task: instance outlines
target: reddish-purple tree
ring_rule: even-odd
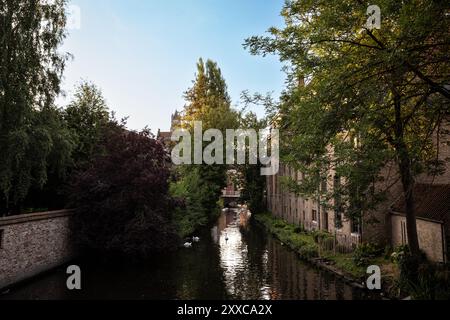
[[[171,224],[170,213],[171,200],[168,194],[168,187],[169,169],[166,152],[161,144],[153,138],[150,132],[146,130],[139,133],[127,131],[113,123],[106,131],[101,147],[101,152],[96,156],[87,170],[76,174],[72,186],[72,204],[77,210],[74,227],[74,231],[81,243],[88,248],[105,252],[139,256],[145,256],[153,252],[176,246],[176,234]]]

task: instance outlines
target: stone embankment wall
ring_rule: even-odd
[[[73,212],[67,210],[59,211],[30,214],[0,218],[0,289],[7,287],[64,264],[68,262],[75,257],[76,251],[71,236],[71,219]]]

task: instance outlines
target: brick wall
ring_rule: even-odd
[[[0,247],[0,288],[4,288],[18,282],[32,277],[68,262],[75,256],[75,251],[71,240],[70,221],[72,214],[70,211],[57,211],[55,212],[49,212],[0,218],[0,236],[2,237]]]

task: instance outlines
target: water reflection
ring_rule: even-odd
[[[308,300],[337,299],[355,299],[364,298],[364,294],[353,289],[332,275],[316,269],[298,259],[297,255],[252,222],[249,211],[238,209],[222,213],[217,223],[212,229],[200,234],[201,241],[189,249],[181,249],[176,252],[155,256],[145,262],[131,264],[127,261],[114,262],[108,261],[100,261],[95,257],[76,262],[81,266],[83,274],[82,284],[84,290],[77,292],[68,292],[65,287],[66,280],[65,267],[13,290],[9,293],[0,297],[0,299],[156,299],[259,299]]]
[[[249,212],[245,210],[230,210],[223,213],[218,225],[220,253],[220,264],[223,270],[225,285],[227,291],[230,296],[236,298],[247,299],[256,298],[253,293],[250,287],[253,283],[252,274],[248,271],[249,263],[249,258],[248,245],[243,239],[243,233],[248,226],[248,222],[251,216]]]
[[[295,253],[282,246],[279,241],[265,235],[264,231],[249,223],[251,215],[247,210],[235,210],[224,213],[215,230],[217,234],[220,248],[220,264],[223,270],[226,291],[232,298],[243,299],[254,299],[275,300],[279,299],[312,300],[332,300],[351,299],[359,297],[353,289],[329,274],[316,269],[300,261]]]

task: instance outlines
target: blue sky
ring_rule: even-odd
[[[81,30],[71,30],[62,49],[73,54],[75,58],[67,64],[63,88],[67,95],[66,99],[60,99],[59,103],[64,104],[70,99],[75,85],[82,79],[92,81],[101,88],[110,108],[115,111],[118,117],[129,116],[128,124],[131,129],[140,129],[148,125],[155,133],[158,129],[167,130],[170,126],[170,116],[178,107],[179,111],[184,106],[183,94],[192,84],[198,58],[211,59],[217,61],[223,72],[234,104],[238,104],[240,93],[244,90],[263,93],[274,91],[276,97],[282,89],[285,78],[277,57],[252,57],[241,45],[248,36],[264,34],[269,27],[282,25],[282,19],[279,14],[284,0],[86,0],[71,0],[69,4],[79,6],[81,10]],[[265,111],[255,109],[259,115],[263,115]]]

